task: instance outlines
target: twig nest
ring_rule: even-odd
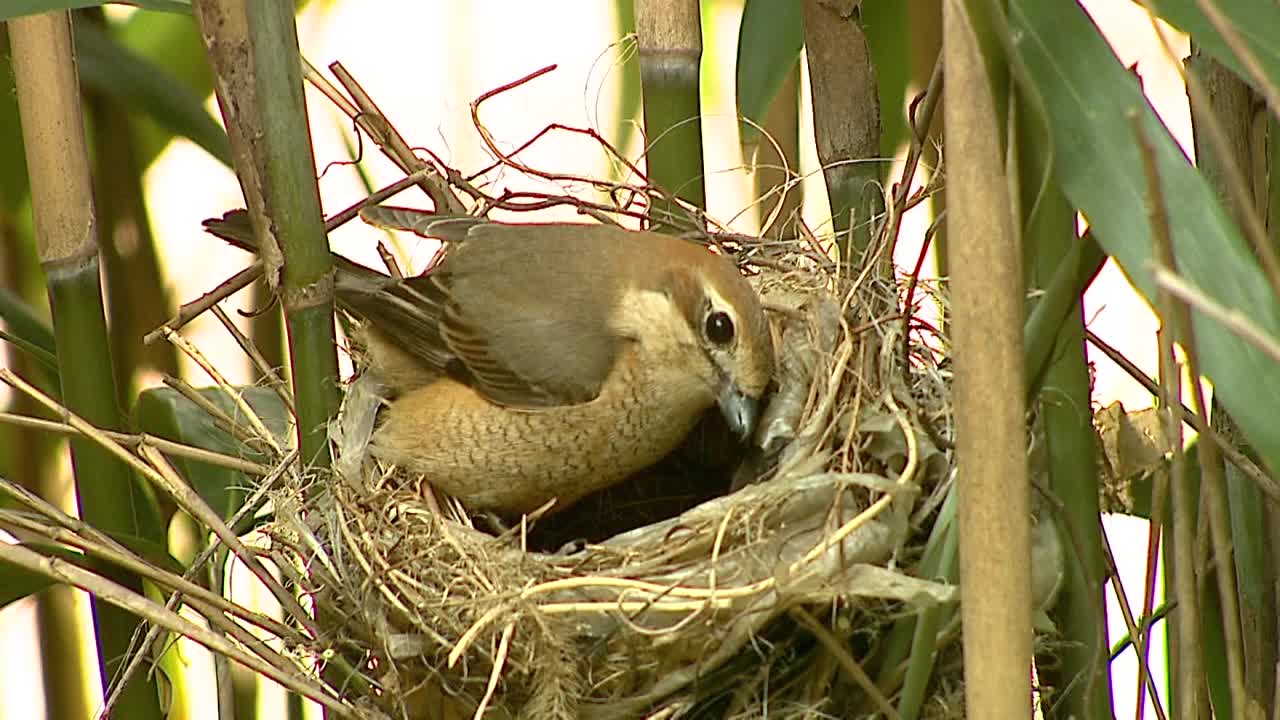
[[[868,320],[850,299],[859,289],[812,269],[757,277],[771,315],[779,354],[776,392],[762,420],[754,454],[735,478],[736,491],[670,517],[593,543],[578,543],[559,552],[532,552],[526,523],[496,535],[481,531],[460,506],[435,494],[425,482],[379,466],[364,454],[380,401],[364,380],[353,383],[333,432],[338,480],[293,519],[285,513],[276,531],[318,554],[303,564],[331,641],[329,649],[365,676],[362,703],[391,717],[432,718],[475,717],[582,718],[673,717],[714,701],[748,715],[770,697],[771,709],[821,707],[820,683],[798,682],[802,669],[814,663],[831,683],[837,675],[793,615],[822,618],[848,639],[855,617],[872,627],[907,609],[955,601],[955,587],[912,577],[893,568],[920,555],[920,520],[938,505],[950,460],[919,424],[950,416],[947,409],[926,405],[945,398],[946,381],[930,358],[892,359],[903,344],[901,331]],[[880,303],[897,306],[892,293]]]

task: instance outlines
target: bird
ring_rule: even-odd
[[[338,258],[334,289],[339,306],[361,321],[357,335],[368,367],[389,395],[370,446],[374,455],[417,474],[473,510],[515,515],[549,507],[553,513],[656,462],[676,448],[706,411],[717,407],[731,430],[744,440],[754,431],[774,368],[774,347],[766,314],[755,290],[730,259],[687,240],[660,233],[577,223],[504,224],[470,216],[423,216],[421,211],[379,206],[366,208],[361,217],[375,226],[406,228],[444,242],[440,258],[420,275],[398,279]],[[205,224],[216,235],[216,220]]]

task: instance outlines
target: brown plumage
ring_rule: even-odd
[[[744,436],[754,429],[758,403],[770,379],[774,355],[767,322],[756,294],[730,261],[696,245],[666,235],[581,224],[502,225],[465,217],[407,221],[394,208],[375,208],[364,213],[373,224],[406,227],[447,242],[443,260],[423,275],[400,281],[341,262],[337,285],[340,304],[366,321],[364,333],[371,368],[395,395],[374,437],[374,452],[411,469],[472,507],[525,513],[556,497],[558,510],[659,460],[679,444],[704,411],[718,404],[732,429]]]

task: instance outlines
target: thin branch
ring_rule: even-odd
[[[279,455],[283,453],[280,442],[249,404],[240,391],[234,388],[208,358],[193,344],[180,334],[162,326],[161,330],[167,340],[192,360],[213,379],[218,389],[226,396],[245,419],[259,441],[264,443]]]
[[[175,574],[161,569],[124,548],[117,545],[97,542],[63,526],[61,520],[56,527],[37,521],[28,516],[11,510],[0,510],[0,525],[40,535],[53,542],[78,549],[92,556],[102,559],[146,578],[168,590],[182,593],[190,598],[203,602],[215,613],[232,615],[283,639],[299,642],[304,639],[296,630],[274,619],[248,609]],[[0,485],[9,485],[8,481],[0,480]]]
[[[1109,578],[1113,588],[1121,614],[1134,647],[1139,667],[1139,682],[1148,694],[1158,720],[1167,720],[1149,664],[1147,646],[1150,635],[1145,630],[1149,624],[1144,618],[1143,627],[1139,627],[1132,614],[1131,605],[1117,566],[1105,527],[1100,527],[1100,533],[1103,541],[1104,557],[1107,564]],[[1141,715],[1142,700],[1139,696],[1136,711]],[[1159,521],[1153,520],[1153,524]]]
[[[911,104],[910,111],[912,135],[900,180],[892,187],[892,206],[898,209],[893,214],[890,226],[886,231],[887,237],[893,238],[895,244],[903,214],[909,209],[907,202],[910,189],[934,115],[941,99],[944,75],[942,58],[940,54],[935,63],[928,86],[923,94],[917,97]]]
[[[146,434],[131,434],[102,430],[103,435],[127,447],[135,449],[143,444],[150,445],[170,455],[198,461],[258,476],[264,476],[272,473],[272,468],[249,460],[181,443]],[[0,423],[66,435],[80,435],[79,430],[65,423],[0,411]]]
[[[352,119],[388,157],[406,173],[417,178],[416,182],[431,199],[437,212],[452,214],[466,214],[466,207],[453,192],[445,178],[445,173],[415,155],[407,143],[364,89],[340,62],[334,62],[328,66],[351,97],[359,111]],[[342,109],[346,109],[346,105],[338,105]],[[419,171],[425,171],[425,175],[419,175]]]
[[[275,470],[261,482],[254,492],[236,512],[226,524],[238,532],[246,519],[258,511],[266,501],[268,494],[275,486],[277,481],[295,464],[296,450],[286,455]],[[136,632],[131,644],[130,660],[120,675],[121,679],[112,690],[104,706],[112,707],[131,676],[141,670],[147,654],[135,650],[150,647],[159,639],[162,629],[152,624],[145,633]],[[225,550],[221,544],[215,541],[206,545],[189,565],[183,575],[183,580],[191,580],[219,550]],[[167,611],[174,611],[184,598],[181,592],[173,592],[164,606]]]
[[[1155,267],[1152,272],[1158,288],[1217,321],[1240,336],[1245,341],[1267,355],[1273,362],[1280,362],[1280,342],[1254,323],[1240,310],[1226,307],[1207,295],[1176,273],[1165,267]]]
[[[287,409],[290,415],[296,417],[296,413],[288,387],[275,368],[263,356],[254,342],[239,329],[225,312],[219,306],[215,305],[210,309],[213,313],[242,350],[249,358],[257,370]]]
[[[196,300],[182,305],[177,314],[163,325],[144,336],[144,344],[150,345],[163,336],[165,330],[176,331],[219,302],[247,286],[263,274],[263,266],[260,260],[255,259],[253,263]]]
[[[1193,538],[1195,515],[1187,479],[1183,445],[1182,424],[1173,411],[1180,404],[1182,372],[1172,345],[1178,336],[1176,307],[1169,293],[1158,288],[1156,302],[1162,323],[1157,333],[1160,351],[1161,410],[1167,445],[1173,450],[1169,468],[1173,519],[1173,562],[1175,582],[1174,593],[1178,603],[1177,630],[1178,675],[1175,686],[1178,705],[1185,718],[1204,718],[1203,706],[1205,698],[1199,603]],[[1174,261],[1166,201],[1157,166],[1155,149],[1136,111],[1131,118],[1147,182],[1148,218],[1152,227],[1153,249],[1159,263],[1170,266]]]
[[[139,617],[148,622],[189,638],[213,652],[223,655],[251,670],[275,681],[287,688],[322,705],[341,717],[358,717],[355,711],[320,687],[296,673],[285,673],[220,636],[122,586],[59,558],[47,557],[20,545],[0,543],[0,559],[56,581],[72,585]]]
[[[151,461],[160,460],[159,468],[148,465],[90,424],[61,406],[55,401],[7,369],[0,367],[0,380],[23,392],[51,410],[62,413],[67,423],[123,461],[171,497],[179,507],[209,528],[249,569],[267,588],[286,611],[317,638],[321,633],[313,618],[303,609],[296,598],[284,589],[221,519],[185,481],[164,471],[168,466],[157,449],[142,445],[139,451]]]
[[[229,414],[219,407],[184,380],[176,377],[166,375],[161,378],[165,385],[181,395],[211,417],[215,425],[234,437],[237,441],[250,446],[255,446],[257,438],[254,434],[236,422]]]
[[[806,610],[800,607],[795,607],[788,610],[789,614],[808,630],[834,659],[849,680],[863,691],[885,717],[891,720],[902,720],[901,716],[862,667],[849,652],[848,643],[833,636],[829,630]]]

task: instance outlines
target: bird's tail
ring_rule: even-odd
[[[251,253],[257,254],[259,245],[253,231],[247,210],[243,209],[228,210],[221,218],[206,219],[202,224],[207,232],[226,241],[233,246]],[[363,287],[369,283],[388,282],[392,280],[389,276],[353,262],[334,252],[333,257],[340,287],[346,279],[351,284]]]
[[[399,280],[334,254],[336,300],[342,309],[362,318],[387,341],[434,368],[444,368],[450,357],[440,349],[444,347],[438,328],[444,308],[443,294],[429,270],[422,275]],[[484,220],[468,217],[427,215],[424,211],[401,208],[369,207],[360,214],[371,213],[365,220],[378,227],[406,230],[448,242],[461,240],[468,228]],[[258,245],[246,210],[238,209],[204,221],[206,231],[243,250],[256,253]]]
[[[244,209],[234,209],[224,213],[221,218],[208,218],[202,224],[207,232],[226,241],[230,244],[240,249],[255,253],[259,248],[251,226],[248,212]]]

